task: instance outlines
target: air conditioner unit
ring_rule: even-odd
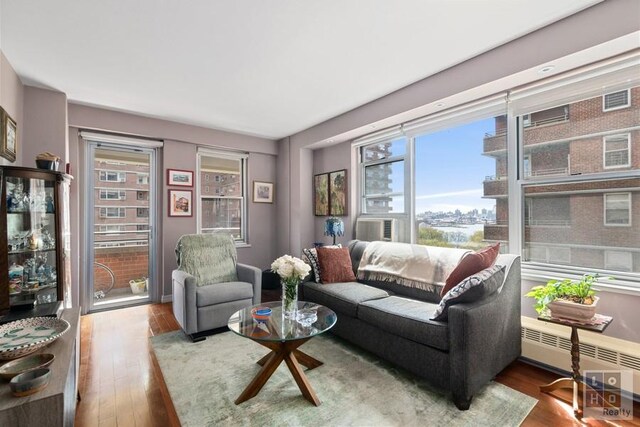
[[[398,232],[397,219],[371,218],[358,218],[356,222],[356,239],[367,241],[398,241]]]

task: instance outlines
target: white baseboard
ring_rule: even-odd
[[[161,303],[173,302],[172,301],[172,295],[163,295],[161,298]]]

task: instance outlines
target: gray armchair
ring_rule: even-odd
[[[173,313],[184,332],[189,335],[194,342],[205,339],[206,331],[226,326],[229,318],[233,313],[243,308],[260,303],[261,297],[261,270],[255,267],[237,263],[235,245],[230,236],[221,234],[207,234],[203,235],[186,235],[181,237],[176,247],[176,254],[179,268],[172,273],[172,299]]]

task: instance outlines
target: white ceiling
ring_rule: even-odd
[[[181,1],[175,0],[0,0],[0,47],[24,83],[64,91],[71,101],[236,132],[278,139],[301,131],[599,2],[599,0],[326,0],[238,0],[232,1],[198,0]]]

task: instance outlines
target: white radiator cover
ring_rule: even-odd
[[[629,370],[633,371],[633,390],[626,390],[640,396],[640,344],[607,336],[584,330],[579,330],[580,350],[580,364],[581,372],[588,369],[597,370],[610,370],[614,369]],[[522,317],[522,356],[565,371],[571,372],[570,341],[570,328],[527,317]]]

